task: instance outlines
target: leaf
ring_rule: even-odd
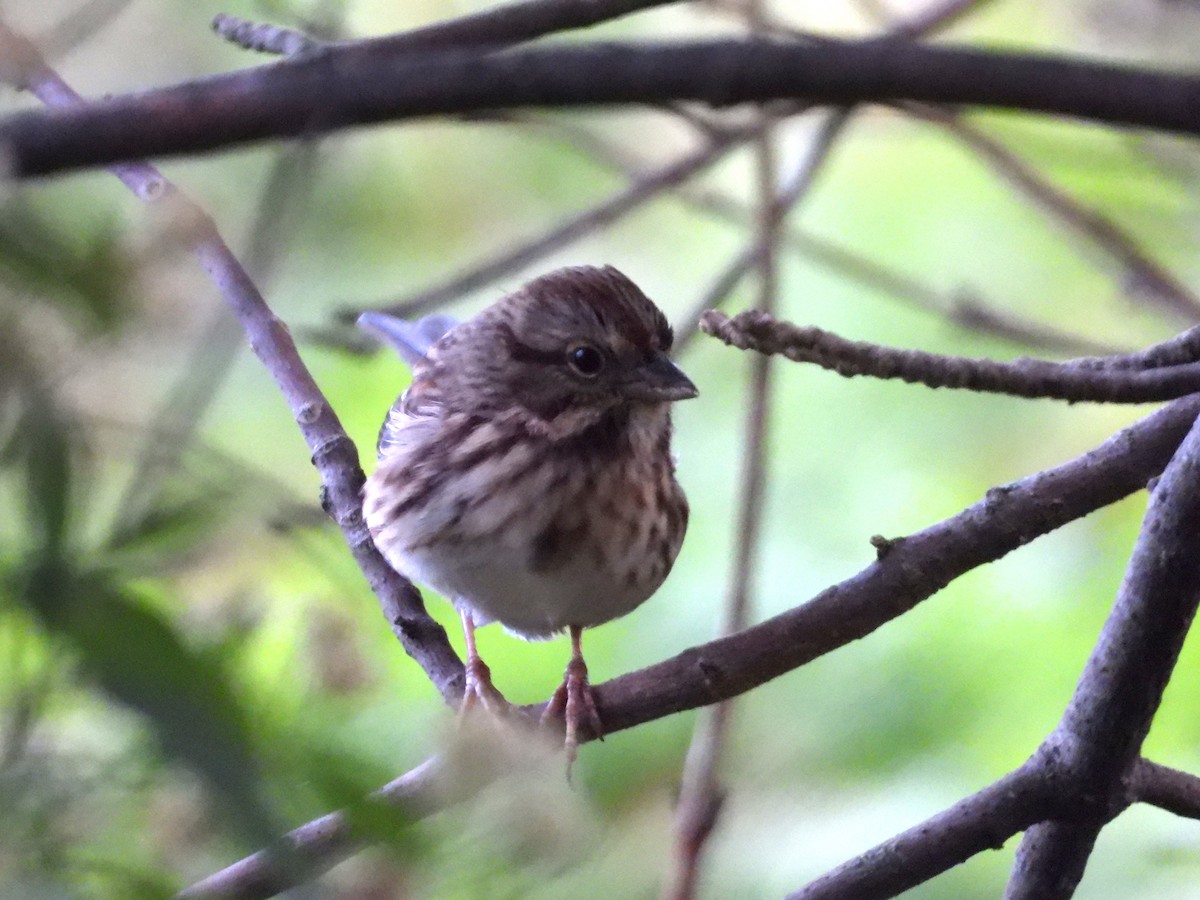
[[[68,642],[78,652],[82,669],[113,699],[143,716],[165,755],[195,770],[222,799],[244,836],[254,844],[269,844],[281,831],[262,798],[250,730],[221,664],[190,648],[167,620],[102,571],[75,572],[64,559],[47,557],[32,566],[24,582],[23,598],[47,628]]]
[[[107,540],[105,549],[113,554],[130,555],[153,552],[157,559],[189,549],[201,540],[213,526],[219,512],[210,496],[194,496],[177,500],[162,500],[130,521],[122,520]]]
[[[31,403],[22,419],[20,430],[25,467],[27,502],[31,522],[39,533],[39,543],[48,551],[56,551],[64,545],[68,528],[73,473],[70,431],[59,418],[53,404],[48,402]]]
[[[129,304],[125,301],[131,276],[131,265],[120,248],[118,229],[108,228],[89,235],[75,236],[57,228],[27,202],[20,199],[8,201],[0,211],[0,276],[22,293],[50,300],[59,306],[84,315],[77,317],[88,330],[110,331],[122,322]]]

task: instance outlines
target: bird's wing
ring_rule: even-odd
[[[377,446],[378,458],[383,460],[396,454],[403,448],[413,443],[414,428],[424,435],[425,428],[441,414],[443,407],[441,394],[433,380],[427,377],[428,364],[420,364],[416,369],[413,383],[403,392],[390,409],[380,429]]]
[[[458,323],[448,315],[435,314],[412,322],[378,311],[365,311],[357,320],[358,326],[379,338],[396,350],[413,371],[413,382],[392,406],[380,430],[377,446],[379,459],[387,458],[409,443],[406,433],[416,422],[438,416],[442,407],[442,399],[433,379],[430,352],[434,345]]]

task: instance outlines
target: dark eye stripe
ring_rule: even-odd
[[[563,361],[561,353],[552,351],[544,351],[519,341],[510,326],[502,325],[498,329],[510,356],[514,361],[550,365],[560,365]]]

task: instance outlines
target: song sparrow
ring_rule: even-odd
[[[652,595],[669,573],[685,535],[689,507],[674,474],[669,403],[697,396],[696,387],[667,357],[673,334],[664,315],[635,284],[613,267],[561,269],[532,281],[460,325],[442,315],[409,322],[376,312],[364,313],[358,324],[390,342],[413,368],[413,382],[391,409],[378,438],[379,465],[364,488],[364,515],[377,546],[395,569],[449,597],[460,611],[467,648],[465,704],[507,709],[475,647],[474,628],[494,621],[527,640],[570,631],[573,655],[545,716],[565,718],[567,757],[573,760],[581,727],[602,733],[581,650],[581,631],[628,613]]]

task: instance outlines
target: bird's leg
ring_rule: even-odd
[[[500,714],[506,712],[509,707],[508,701],[493,685],[489,668],[478,655],[475,639],[475,624],[471,612],[465,609],[460,609],[460,616],[465,637],[467,656],[465,664],[465,684],[463,698],[459,712],[460,716],[466,715],[477,703],[492,714]]]
[[[588,679],[588,670],[582,654],[581,643],[582,627],[571,626],[572,655],[564,674],[564,680],[553,695],[542,716],[543,722],[562,716],[565,724],[565,739],[564,744],[568,762],[568,773],[577,756],[578,736],[581,728],[589,730],[598,738],[603,739],[603,728]]]

